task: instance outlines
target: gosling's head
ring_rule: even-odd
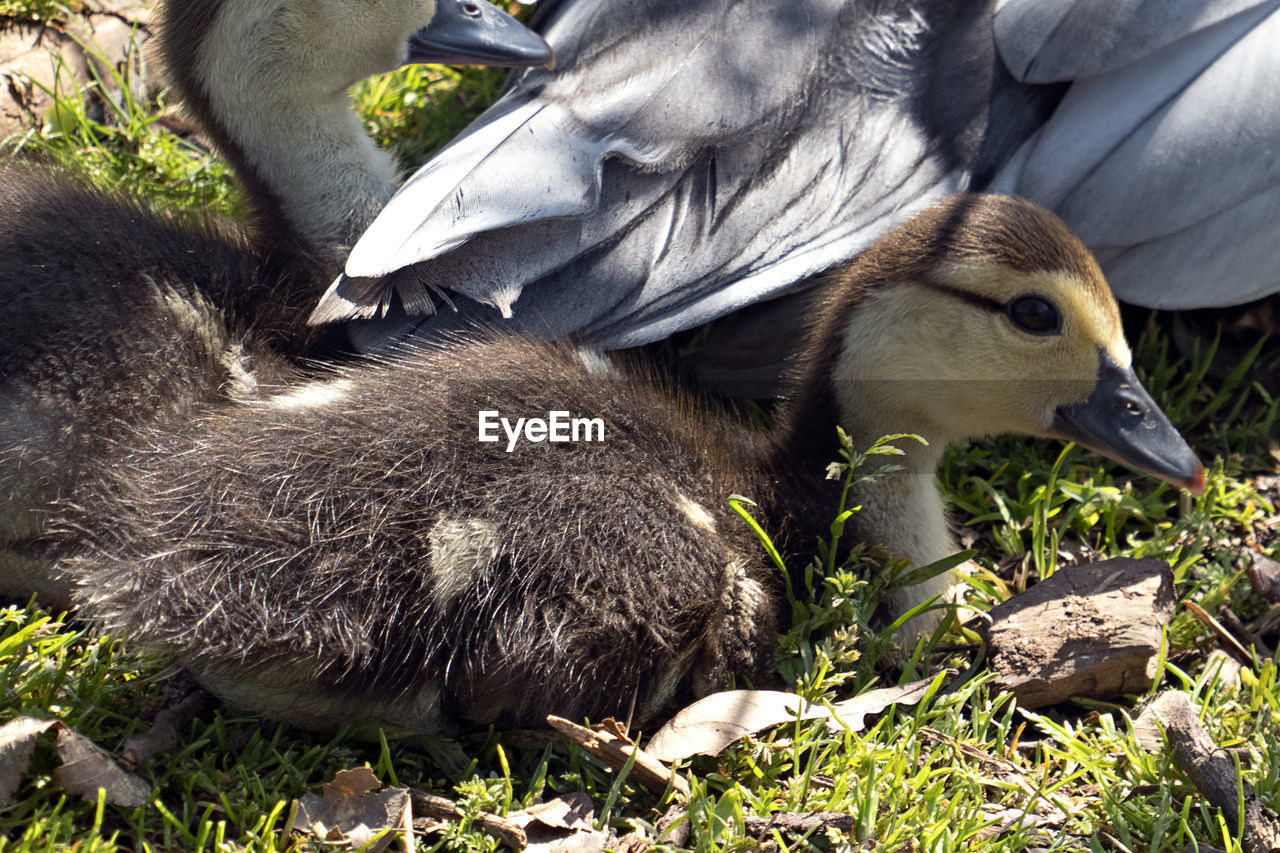
[[[1056,216],[1026,200],[995,195],[962,195],[949,198],[910,219],[837,274],[824,318],[831,331],[832,384],[841,421],[851,433],[869,439],[889,432],[916,432],[939,448],[954,440],[1006,432],[1065,438],[1191,491],[1203,490],[1205,472],[1193,452],[1143,388],[1132,369],[1117,305],[1097,262],[1078,238]]]

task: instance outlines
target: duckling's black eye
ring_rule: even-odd
[[[1058,333],[1061,329],[1061,318],[1057,309],[1051,301],[1033,294],[1016,298],[1008,306],[1008,315],[1014,324],[1023,330],[1036,335],[1048,335]]]

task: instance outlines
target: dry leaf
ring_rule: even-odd
[[[369,768],[357,768],[336,772],[334,779],[322,787],[323,797],[308,792],[299,801],[293,830],[309,832],[315,837],[330,843],[348,844],[356,848],[366,848],[380,831],[403,829],[408,823],[409,793],[407,788],[391,787],[375,793],[368,793],[380,785],[377,778]],[[368,850],[372,853],[378,853],[388,847],[394,837],[389,833]]]
[[[736,690],[713,694],[685,708],[657,732],[645,747],[646,751],[664,761],[672,762],[697,754],[715,756],[738,739],[796,719],[834,718],[851,729],[859,730],[864,727],[866,715],[879,712],[893,704],[917,704],[935,679],[929,678],[903,685],[871,691],[827,707],[808,703],[796,694],[774,691]]]
[[[53,779],[68,791],[91,801],[96,800],[100,789],[105,792],[105,801],[110,804],[136,808],[145,805],[150,799],[151,787],[146,781],[120,768],[113,756],[73,729],[60,725],[58,729],[57,750],[64,765],[54,770]]]
[[[507,819],[527,831],[533,823],[552,829],[570,830],[591,829],[594,818],[594,808],[590,796],[584,792],[572,792],[558,796],[551,800],[533,805],[523,810],[509,813]]]
[[[69,792],[91,801],[97,800],[98,789],[104,789],[106,803],[130,807],[139,807],[149,802],[151,789],[147,782],[121,769],[111,755],[60,721],[22,717],[11,721],[0,728],[0,807],[7,805],[29,763],[38,735],[51,730],[58,731],[57,749],[63,764],[53,772],[54,781]]]
[[[26,717],[21,717],[12,720],[0,727],[0,809],[7,807],[10,799],[19,786],[22,776],[26,771],[35,746],[37,736],[54,726],[63,725],[57,720],[45,720]]]
[[[528,844],[525,853],[598,853],[609,840],[608,833],[594,830],[594,807],[589,795],[584,792],[572,792],[506,815],[506,819],[526,831]]]

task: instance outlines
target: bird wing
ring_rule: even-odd
[[[975,153],[950,137],[985,116],[991,57],[958,53],[980,26],[985,4],[936,2],[932,19],[918,12],[919,1],[874,5],[852,0],[643,0],[605,4],[592,1],[558,5],[546,34],[561,60],[559,72],[533,71],[404,186],[350,254],[345,276],[328,293],[329,318],[372,315],[396,289],[411,312],[428,307],[411,295],[443,287],[554,333],[579,332],[612,347],[654,340],[780,291],[795,281],[852,255],[912,211],[965,184]],[[921,83],[918,57],[948,54],[979,83],[961,98]],[[944,135],[929,126],[937,117],[955,118]]]
[[[1075,2],[1005,0],[995,14],[996,47],[1013,75],[1032,82],[1074,81],[1054,114],[996,176],[989,189],[1020,194],[1056,211],[1094,249],[1120,299],[1151,307],[1182,308],[1237,304],[1280,290],[1280,242],[1273,236],[1280,213],[1280,17],[1279,2],[1148,3],[1137,0],[1079,0]]]

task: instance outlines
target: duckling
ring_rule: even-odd
[[[179,421],[207,400],[248,396],[293,372],[281,355],[304,356],[317,339],[302,321],[352,241],[392,193],[396,178],[393,161],[366,137],[345,91],[364,76],[408,63],[467,56],[490,62],[545,62],[551,56],[545,44],[499,10],[471,0],[429,0],[329,0],[222,0],[200,3],[170,0],[161,7],[163,49],[177,90],[237,170],[253,204],[253,222],[245,229],[206,217],[185,217],[150,210],[139,200],[94,191],[82,182],[28,164],[10,163],[0,169],[0,379],[0,568],[0,595],[58,597],[60,586],[49,574],[48,545],[40,537],[51,501],[72,495],[87,466],[110,458],[122,437],[147,424]]]
[[[539,725],[549,712],[574,718],[624,714],[643,725],[688,695],[769,679],[779,619],[778,577],[726,500],[735,493],[755,499],[763,526],[784,553],[805,556],[827,530],[839,488],[823,474],[837,454],[837,424],[863,444],[887,432],[914,430],[932,442],[906,456],[906,471],[859,487],[856,536],[922,564],[956,551],[932,470],[947,441],[1010,431],[1069,438],[1193,491],[1203,487],[1204,469],[1134,376],[1114,300],[1092,256],[1057,218],[1023,199],[957,195],[915,216],[823,282],[811,332],[796,351],[793,389],[776,432],[765,433],[711,410],[646,367],[611,361],[595,349],[486,330],[436,346],[408,346],[391,359],[356,365],[146,436],[116,465],[90,478],[91,487],[63,523],[90,547],[67,563],[80,613],[191,670],[212,692],[243,708],[311,728],[372,723],[403,734],[466,724]],[[908,591],[894,604],[907,610],[936,590]]]
[[[767,0],[543,0],[544,31],[561,58],[555,71],[532,70],[519,77],[496,104],[407,183],[356,245],[341,277],[316,310],[316,321],[373,317],[350,328],[356,347],[371,351],[412,330],[426,336],[458,325],[458,318],[417,297],[424,281],[448,288],[459,311],[549,334],[577,334],[609,348],[645,344],[795,289],[796,283],[856,254],[898,222],[952,191],[1019,193],[1056,211],[1095,250],[1120,299],[1148,307],[1184,308],[1239,304],[1280,290],[1280,244],[1272,238],[1280,207],[1277,161],[1267,154],[1280,138],[1280,97],[1273,83],[1280,71],[1280,12],[1271,0],[1172,0],[1156,8],[1140,0],[1062,4],[1040,0],[799,0],[780,6]]]

